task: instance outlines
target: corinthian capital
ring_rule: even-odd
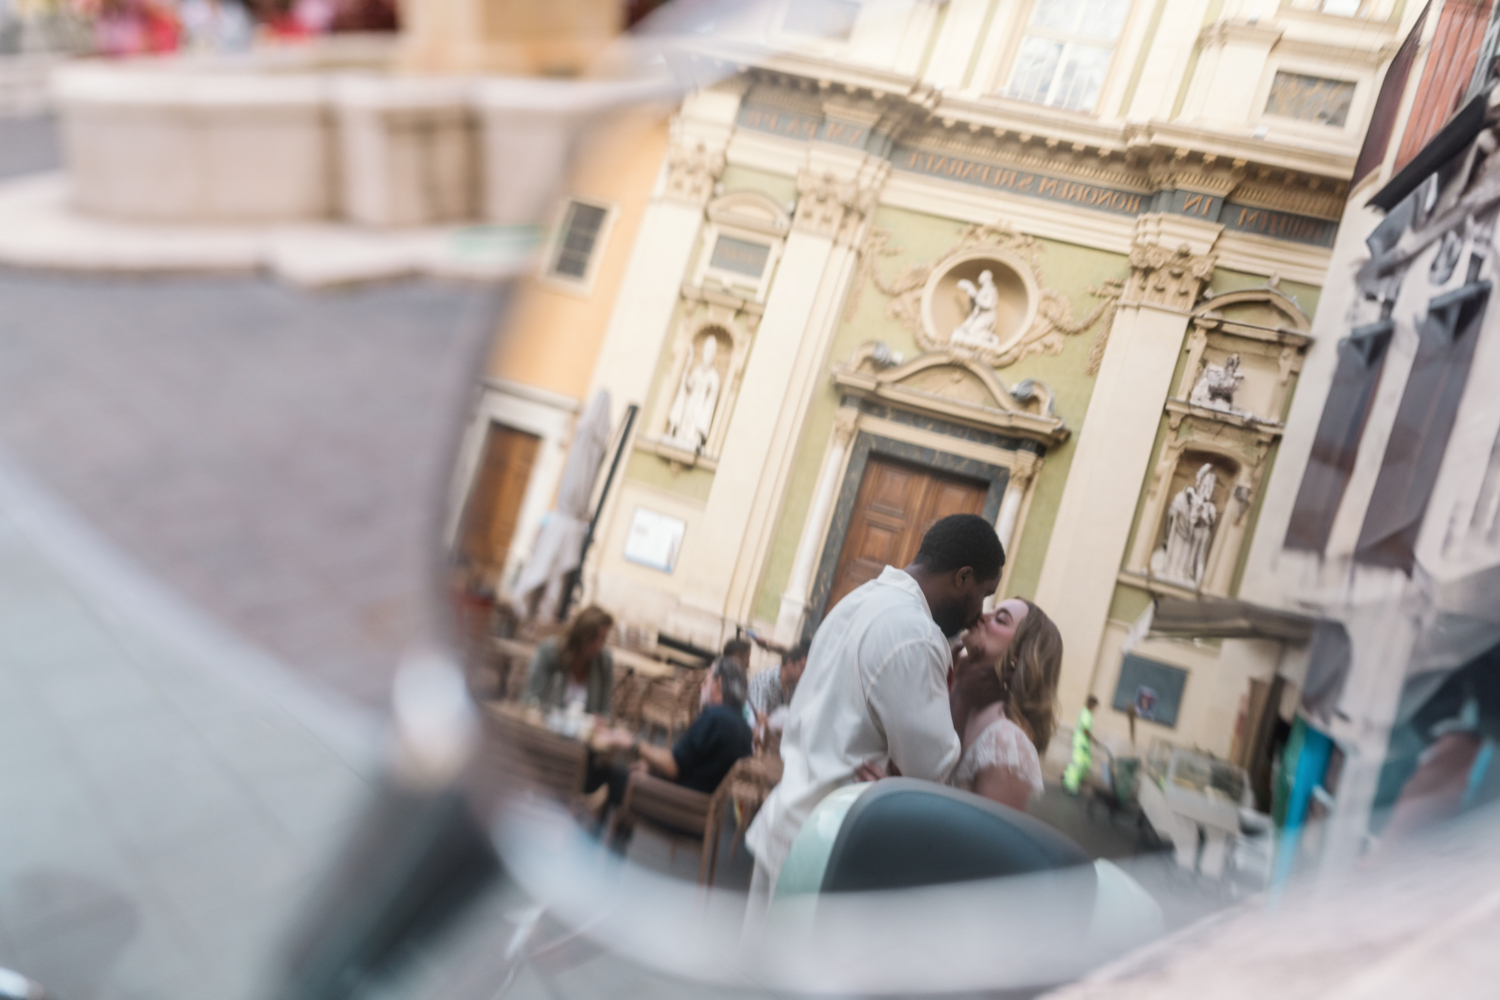
[[[793,223],[794,228],[830,238],[840,243],[851,244],[856,240],[865,220],[875,207],[876,193],[874,188],[862,186],[853,180],[840,180],[830,173],[817,173],[805,170],[799,174],[797,183],[798,201]]]
[[[1148,304],[1188,310],[1195,304],[1202,289],[1211,278],[1217,259],[1213,254],[1196,255],[1185,243],[1173,251],[1159,245],[1136,243],[1130,250],[1131,277],[1121,303],[1127,305]]]
[[[1042,460],[1034,453],[1026,451],[1018,451],[1011,463],[1009,472],[1011,484],[1018,490],[1024,490],[1041,468]]]
[[[702,140],[694,144],[674,144],[669,150],[667,159],[668,171],[666,196],[676,200],[699,206],[707,202],[718,179],[725,167],[726,159],[723,149],[710,149]]]

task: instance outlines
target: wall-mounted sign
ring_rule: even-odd
[[[1138,718],[1169,727],[1175,727],[1187,678],[1187,671],[1128,653],[1123,659],[1111,707],[1125,713],[1133,708]]]
[[[629,561],[667,573],[672,573],[686,527],[685,521],[639,506],[635,511],[624,549],[624,557]]]

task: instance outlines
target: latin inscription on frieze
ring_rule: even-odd
[[[846,122],[832,121],[772,108],[747,105],[740,110],[739,124],[744,127],[802,141],[821,141],[859,148],[865,147],[870,134],[868,127]]]
[[[1183,190],[1170,190],[1153,195],[1046,175],[1001,164],[981,162],[954,155],[898,145],[891,152],[891,163],[896,169],[1124,216],[1135,216],[1145,212],[1164,212],[1223,224],[1229,230],[1324,247],[1331,247],[1338,224],[1327,220],[1228,202],[1220,196]],[[867,126],[834,121],[763,106],[742,106],[738,119],[740,126],[800,141],[821,141],[865,149],[872,136]]]
[[[897,146],[891,164],[896,168],[1058,202],[1063,202],[1123,215],[1137,215],[1146,207],[1147,197],[1139,193],[1053,177],[995,164],[983,163],[949,155]]]
[[[1223,208],[1220,220],[1228,230],[1257,234],[1279,239],[1327,247],[1332,247],[1338,224],[1332,221],[1250,206],[1226,203]]]

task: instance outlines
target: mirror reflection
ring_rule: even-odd
[[[1216,978],[1269,994],[1266,940],[1338,972],[1356,940],[1398,979],[1488,915],[1484,812],[1493,803],[1500,552],[1500,357],[1487,330],[1498,207],[1493,5],[1155,0],[811,0],[529,3],[500,0],[0,3],[0,111],[41,101],[53,117],[0,132],[0,173],[63,172],[0,184],[2,439],[95,519],[271,654],[262,660],[166,608],[73,531],[0,457],[0,546],[33,580],[13,595],[0,637],[27,675],[6,704],[1,792],[0,936],[0,993],[87,998],[106,972],[71,979],[49,906],[77,895],[112,914],[109,957],[132,977],[173,920],[232,957],[213,974],[250,992],[333,1000],[373,991],[570,996],[637,975],[732,991],[835,995],[1184,989],[1206,996]],[[309,677],[371,710],[312,712]],[[137,275],[264,268],[265,276]],[[100,800],[100,829],[66,819]],[[148,976],[123,991],[175,997]]]

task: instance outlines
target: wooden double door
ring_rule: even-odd
[[[985,481],[967,478],[892,459],[872,455],[868,459],[832,583],[825,612],[855,588],[878,576],[887,565],[906,567],[915,556],[925,533],[940,518],[957,513],[982,514],[989,486]]]
[[[521,507],[540,444],[540,437],[491,421],[461,522],[460,547],[463,559],[476,579],[492,582],[504,566],[518,522]]]

